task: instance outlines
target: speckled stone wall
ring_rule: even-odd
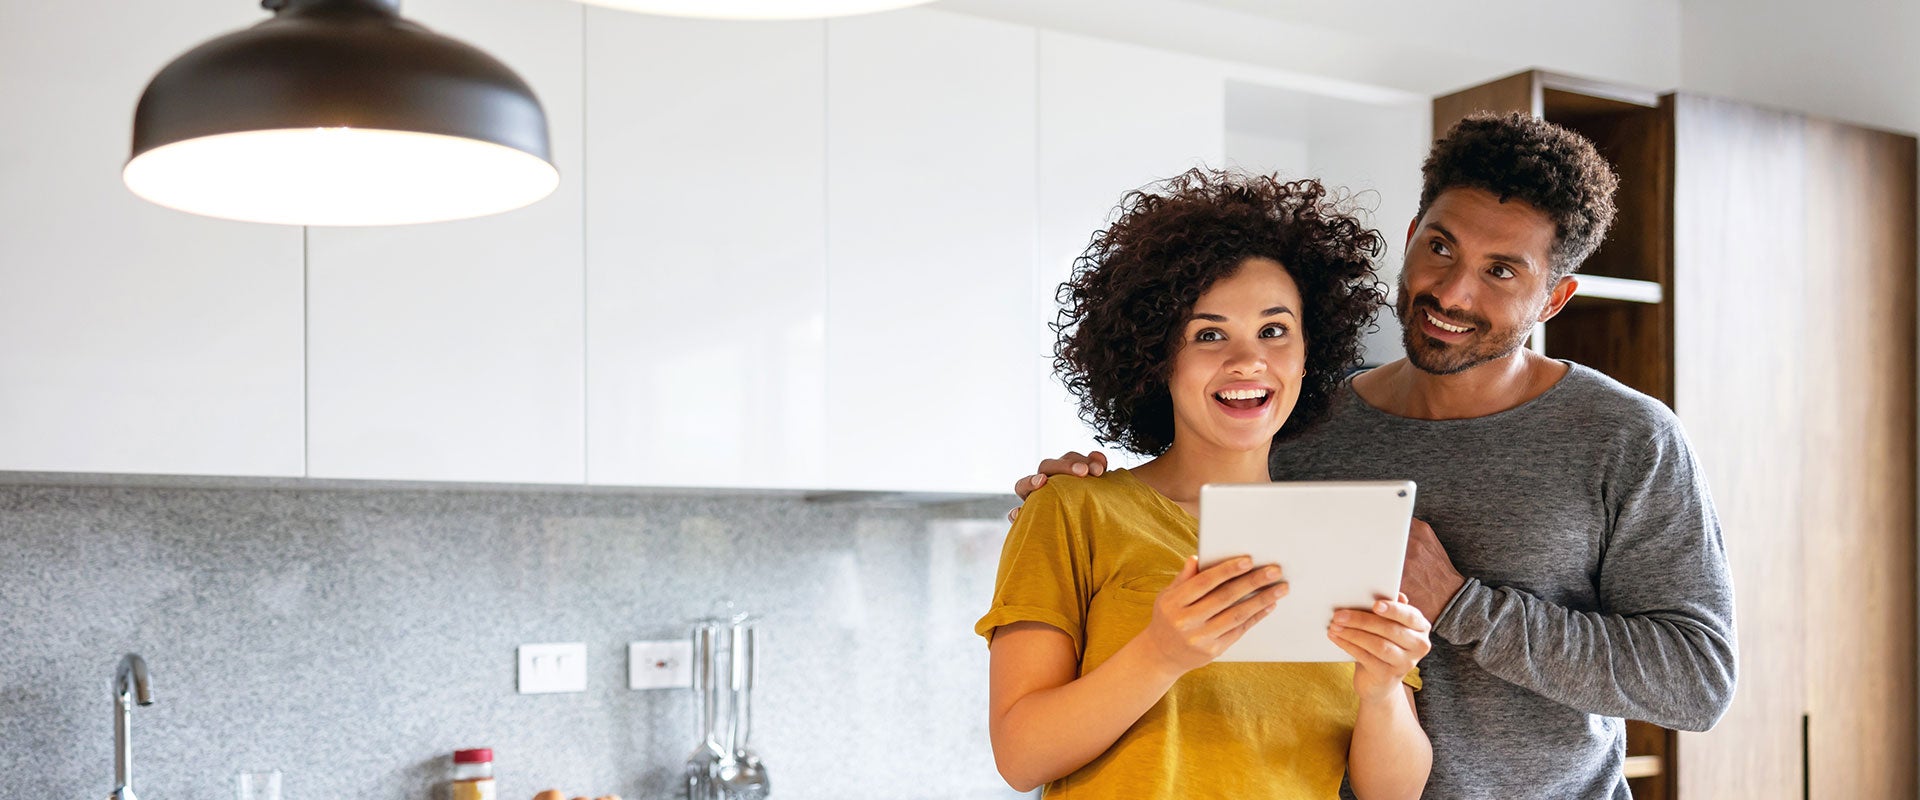
[[[549,490],[192,487],[0,484],[0,798],[104,798],[112,779],[111,672],[122,652],[140,652],[150,664],[155,704],[134,713],[136,787],[142,800],[233,799],[237,772],[273,768],[284,772],[284,800],[438,798],[452,749],[494,747],[502,800],[525,800],[549,786],[576,795],[620,794],[629,800],[678,797],[677,775],[693,744],[693,707],[687,690],[627,690],[626,642],[684,636],[685,624],[725,599],[764,616],[754,733],[778,798],[997,798],[1013,796],[994,772],[985,727],[986,649],[969,629],[989,599],[1007,502],[903,506],[759,496],[708,496]],[[518,695],[515,688],[517,644],[586,641],[590,681],[584,694]]]

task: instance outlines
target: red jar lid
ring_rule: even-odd
[[[490,763],[493,759],[491,748],[456,750],[453,756],[454,763]]]

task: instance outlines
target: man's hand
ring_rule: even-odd
[[[1414,519],[1411,523],[1403,572],[1402,591],[1426,620],[1437,622],[1439,615],[1465,583],[1465,579],[1454,567],[1448,555],[1429,525],[1422,520]]]
[[[1073,451],[1055,459],[1048,459],[1041,462],[1035,474],[1019,479],[1014,486],[1014,492],[1022,502],[1034,491],[1044,485],[1048,476],[1070,474],[1081,476],[1097,476],[1103,474],[1107,467],[1107,460],[1104,454],[1096,450],[1084,455]],[[1017,506],[1008,512],[1009,522],[1017,519],[1021,508]]]

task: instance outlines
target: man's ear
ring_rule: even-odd
[[[1418,227],[1419,221],[1419,216],[1417,215],[1410,220],[1407,230],[1406,236],[1406,240],[1403,244],[1406,246],[1411,246],[1411,240]]]
[[[1578,281],[1574,274],[1570,274],[1560,277],[1549,293],[1548,301],[1541,314],[1538,321],[1545,322],[1560,312],[1577,291]]]

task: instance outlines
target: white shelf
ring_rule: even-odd
[[[1658,282],[1593,275],[1576,274],[1579,283],[1576,296],[1581,297],[1629,302],[1655,304],[1663,302],[1663,288]]]

